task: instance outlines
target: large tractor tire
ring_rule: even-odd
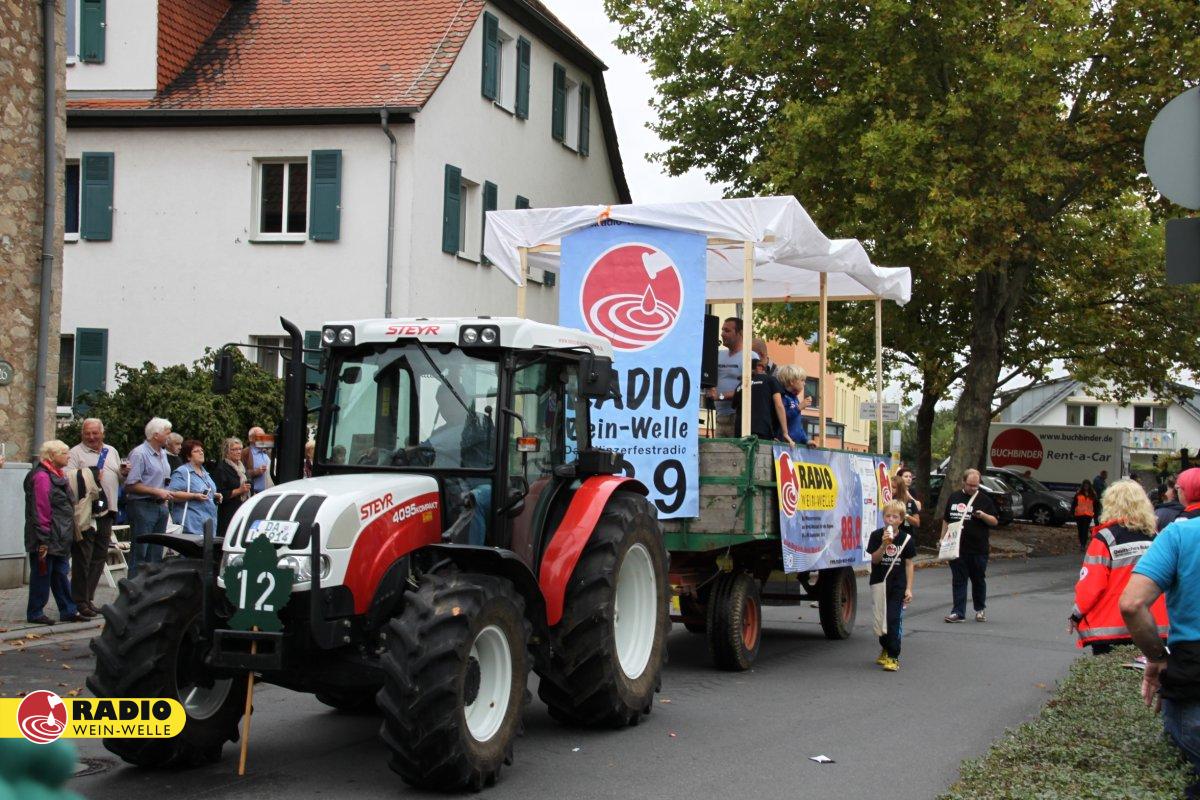
[[[709,598],[707,628],[710,654],[715,665],[723,670],[742,671],[749,669],[757,658],[761,637],[761,602],[759,584],[747,573],[731,573],[719,574]]]
[[[548,664],[541,668],[539,695],[555,719],[566,724],[615,727],[637,724],[643,714],[651,713],[654,693],[660,689],[666,637],[669,630],[667,560],[656,510],[644,496],[619,490],[611,496],[571,576],[565,597],[563,617],[552,631],[552,652]]]
[[[98,698],[158,697],[179,699],[188,715],[183,729],[176,737],[160,739],[103,739],[104,747],[127,762],[144,767],[189,767],[218,761],[225,742],[239,740],[238,725],[244,710],[247,678],[214,679],[203,666],[201,638],[202,563],[195,559],[181,558],[141,565],[136,577],[120,581],[117,601],[101,609],[107,624],[90,645],[96,659],[94,672],[86,681],[88,689]]]
[[[419,589],[406,595],[403,611],[387,627],[387,650],[381,658],[386,680],[377,697],[384,718],[380,734],[390,753],[389,765],[405,782],[419,788],[447,791],[466,789],[476,790],[495,783],[504,764],[512,764],[513,739],[521,732],[529,668],[528,645],[530,627],[524,613],[524,600],[508,581],[489,575],[455,572],[423,576]]]
[[[818,582],[819,610],[820,623],[827,639],[838,640],[849,638],[854,628],[857,609],[857,583],[854,569],[847,567],[822,571]]]

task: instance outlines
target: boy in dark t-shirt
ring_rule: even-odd
[[[882,649],[876,663],[888,671],[898,671],[902,632],[901,621],[903,608],[911,601],[916,550],[915,537],[900,530],[905,516],[905,505],[902,501],[893,500],[884,505],[883,512],[885,526],[872,532],[868,540],[867,551],[871,558],[872,566],[869,580],[875,605],[876,629]]]
[[[751,389],[750,402],[751,412],[750,431],[742,431],[743,436],[753,435],[765,440],[781,440],[794,445],[787,432],[786,414],[782,402],[783,387],[775,377],[767,373],[764,362],[757,352],[752,352],[753,371],[751,377]],[[733,406],[740,425],[742,394],[740,385],[734,395]]]

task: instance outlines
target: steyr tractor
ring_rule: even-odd
[[[245,500],[221,538],[150,534],[138,540],[167,546],[180,553],[121,581],[118,600],[102,610],[107,624],[92,646],[97,660],[87,686],[98,697],[174,697],[186,707],[187,725],[174,739],[106,739],[105,747],[128,762],[150,768],[215,762],[227,741],[237,741],[248,676],[305,693],[338,710],[378,709],[391,768],[413,786],[445,790],[489,786],[512,759],[514,739],[521,731],[530,668],[540,676],[538,695],[558,722],[589,726],[628,726],[650,712],[661,683],[669,605],[667,562],[659,520],[642,484],[617,474],[618,455],[589,445],[589,401],[618,392],[608,341],[574,330],[517,318],[389,319],[329,323],[322,328],[323,382],[311,478],[302,478],[307,428],[305,351],[299,329],[281,319],[290,336],[284,418],[276,438],[274,486]],[[279,614],[283,631],[233,630],[222,576],[260,536],[274,545],[279,565],[294,571],[294,590]],[[218,359],[213,390],[228,391],[234,378],[232,356],[225,350]]]

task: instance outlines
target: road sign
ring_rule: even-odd
[[[1200,218],[1168,219],[1166,226],[1166,277],[1168,285],[1177,285],[1200,283]]]
[[[5,386],[11,384],[14,374],[14,368],[9,362],[0,360],[0,386]]]
[[[1147,173],[1160,193],[1178,205],[1193,209],[1200,209],[1200,87],[1194,87],[1183,92],[1167,104],[1155,117],[1146,136],[1144,153]]]
[[[877,418],[876,407],[876,403],[872,401],[860,402],[859,413],[859,420],[874,420]],[[883,403],[883,422],[895,422],[899,420],[900,414],[899,403]]]
[[[237,610],[229,621],[230,628],[237,630],[250,630],[254,628],[264,631],[278,632],[283,628],[277,612],[286,604],[296,575],[291,569],[279,567],[275,546],[265,537],[259,537],[250,542],[241,563],[227,567],[223,573],[227,597]]]

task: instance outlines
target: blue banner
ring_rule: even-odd
[[[584,329],[608,339],[615,349],[614,365],[620,377],[622,399],[593,404],[591,431],[592,445],[616,451],[623,456],[625,474],[636,477],[648,488],[661,518],[694,517],[699,515],[698,438],[699,378],[706,282],[706,237],[698,234],[627,224],[606,224],[571,233],[562,239],[559,303],[559,324]]]
[[[790,573],[858,565],[866,564],[865,541],[876,526],[881,497],[878,463],[872,456],[778,445],[773,448],[779,501],[780,527],[784,571]]]

